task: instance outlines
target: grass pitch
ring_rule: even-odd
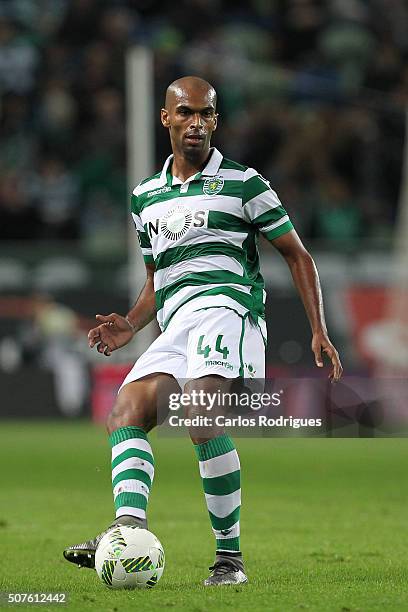
[[[242,465],[243,496],[242,517],[242,546],[250,582],[247,586],[215,589],[204,588],[201,584],[213,559],[214,545],[203,497],[195,454],[188,439],[169,439],[151,436],[156,459],[156,475],[149,506],[149,525],[163,543],[166,554],[166,566],[162,580],[150,591],[109,591],[91,570],[80,570],[63,559],[62,550],[66,545],[84,540],[102,530],[113,519],[109,451],[104,431],[86,423],[3,423],[0,430],[1,488],[0,511],[1,562],[0,590],[11,592],[68,592],[69,602],[66,608],[78,611],[113,612],[170,610],[196,612],[220,612],[226,609],[285,612],[294,610],[349,611],[408,610],[407,516],[408,498],[407,485],[408,446],[406,440],[346,439],[236,439]],[[44,610],[65,609],[57,605],[35,606]]]

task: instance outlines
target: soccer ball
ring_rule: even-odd
[[[103,536],[97,548],[95,558],[95,568],[99,577],[108,587],[118,589],[151,588],[156,585],[163,573],[165,562],[164,550],[160,542],[153,533],[145,529],[131,526],[122,526],[118,525]]]

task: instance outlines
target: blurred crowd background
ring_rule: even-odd
[[[154,77],[155,158],[153,172],[159,170],[170,151],[168,135],[158,120],[167,84],[182,75],[195,74],[210,80],[219,93],[220,124],[212,142],[228,157],[254,167],[270,180],[316,259],[322,280],[330,334],[342,356],[347,373],[373,374],[380,359],[406,371],[408,356],[407,332],[391,313],[390,287],[395,282],[393,248],[401,189],[408,94],[408,3],[402,0],[156,0],[0,0],[0,388],[10,401],[0,409],[2,415],[76,415],[92,411],[100,416],[109,409],[119,383],[141,349],[136,341],[107,360],[87,348],[86,334],[97,312],[126,312],[135,290],[128,287],[133,264],[129,259],[129,214],[131,186],[128,182],[125,59],[129,46],[143,46],[152,50]],[[267,315],[269,326],[268,366],[270,375],[316,375],[310,350],[310,330],[287,268],[266,242],[262,243],[262,268],[268,290]],[[399,311],[407,310],[408,292],[400,285]]]
[[[304,235],[351,249],[363,238],[386,244],[394,224],[399,189],[406,106],[408,101],[408,6],[401,0],[254,0],[250,1],[194,0],[176,2],[148,0],[2,0],[0,7],[0,239],[104,241],[107,224],[118,237],[125,227],[127,197],[124,56],[129,44],[149,45],[155,53],[156,119],[168,82],[184,74],[203,74],[218,88],[221,123],[215,142],[225,155],[253,166],[270,179]],[[158,168],[168,151],[168,136],[157,122],[156,164]]]

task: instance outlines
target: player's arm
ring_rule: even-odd
[[[327,332],[324,314],[322,297],[319,279],[316,267],[311,256],[305,248],[294,229],[287,213],[276,193],[271,187],[269,181],[264,178],[252,168],[248,168],[244,175],[242,199],[244,217],[250,223],[275,246],[285,259],[291,271],[294,282],[303,302],[312,330],[312,346],[317,366],[322,367],[322,351],[328,355],[332,362],[332,370],[329,377],[338,381],[343,371],[337,351],[330,341]]]
[[[332,370],[329,377],[334,381],[339,380],[343,370],[338,352],[329,339],[325,319],[320,281],[314,260],[301,241],[294,229],[270,241],[285,259],[291,272],[295,286],[300,295],[312,329],[312,350],[315,356],[315,360],[318,367],[323,367],[322,351],[329,357],[332,363]]]
[[[108,356],[114,351],[128,344],[135,334],[142,329],[154,318],[156,311],[154,285],[153,281],[154,271],[154,263],[145,263],[147,276],[145,284],[136,302],[125,317],[116,313],[112,313],[108,315],[95,315],[99,325],[89,331],[88,338],[90,349],[96,345],[98,352],[102,353]]]

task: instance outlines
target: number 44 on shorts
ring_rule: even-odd
[[[207,359],[211,351],[211,347],[207,344],[203,349],[204,338],[204,334],[199,337],[197,348],[197,355],[203,355],[204,358]],[[227,359],[229,352],[227,346],[222,347],[221,344],[223,335],[218,335],[216,341],[215,350],[223,355],[223,359]]]

